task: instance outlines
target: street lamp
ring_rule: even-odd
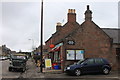
[[[32,50],[34,50],[34,40],[32,39],[27,39],[32,41]]]
[[[33,57],[35,48],[34,43],[34,39],[27,39],[32,41],[32,47],[31,54],[30,54],[33,59]]]

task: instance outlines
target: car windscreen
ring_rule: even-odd
[[[20,56],[16,55],[18,56],[12,55],[12,57],[11,55],[12,59],[23,59],[23,60],[27,58],[24,56]]]
[[[84,60],[85,59],[82,59],[78,61],[77,64],[81,64]]]

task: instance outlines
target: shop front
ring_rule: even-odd
[[[60,43],[51,48],[51,50],[50,50],[48,58],[50,58],[52,63],[52,69],[61,69],[61,47],[63,44],[64,43]]]

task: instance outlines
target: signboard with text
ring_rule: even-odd
[[[52,67],[51,60],[52,59],[45,59],[45,67],[48,68]]]
[[[75,42],[72,40],[68,40],[67,43],[69,45],[75,45]]]

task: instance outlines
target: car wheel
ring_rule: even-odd
[[[9,71],[12,71],[12,68],[9,67]]]
[[[22,68],[22,72],[25,72],[25,68]]]
[[[81,74],[81,70],[80,69],[76,69],[75,72],[75,73],[76,76],[80,76]]]
[[[103,68],[103,74],[107,75],[108,73],[109,75],[110,70],[107,68]]]

